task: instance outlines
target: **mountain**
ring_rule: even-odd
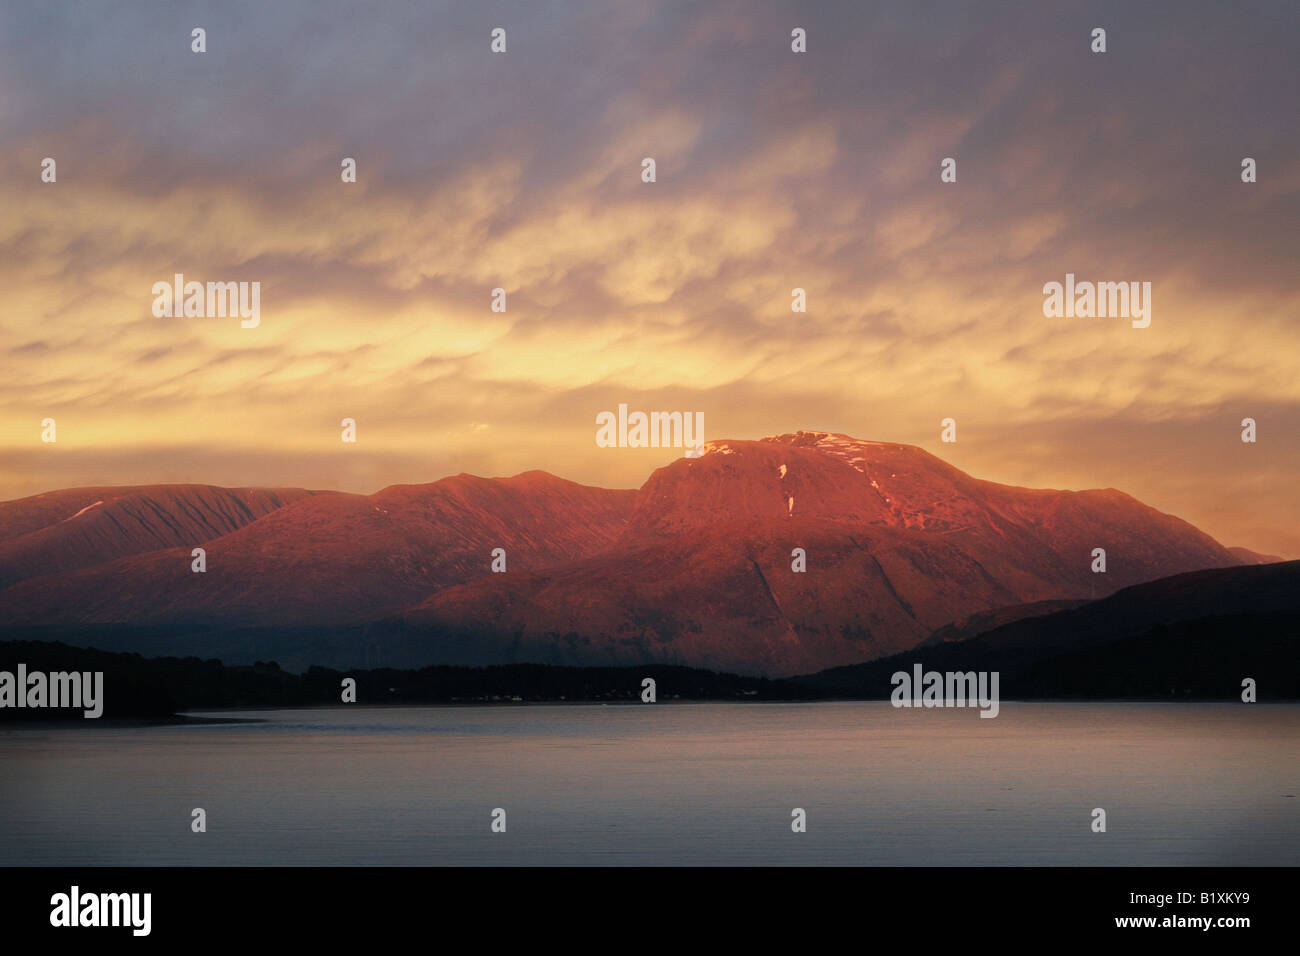
[[[1242,547],[1231,547],[1227,549],[1241,564],[1264,564],[1281,562],[1287,560],[1279,556],[1264,554]]]
[[[816,692],[876,698],[889,696],[891,674],[921,664],[927,671],[998,671],[1002,698],[1049,697],[1195,697],[1239,701],[1243,677],[1257,680],[1261,700],[1300,698],[1300,673],[1295,666],[1300,646],[1300,560],[1282,563],[1207,570],[1182,574],[1134,586],[1088,604],[999,626],[963,641],[926,645],[890,658],[830,669],[796,680]]]
[[[916,446],[859,440],[822,432],[801,432],[754,441],[710,442],[700,459],[683,459],[655,472],[640,490],[623,544],[637,544],[740,517],[788,520],[791,516],[820,518],[856,525],[884,526],[944,538],[999,567],[996,577],[1027,601],[1060,598],[1063,584],[1072,596],[1091,597],[1137,582],[1200,567],[1226,566],[1239,563],[1224,547],[1183,520],[1159,512],[1116,490],[1063,491],[1028,489],[975,479]],[[1106,578],[1091,572],[1091,551],[1096,546],[1107,550]]]
[[[118,512],[81,494],[54,504],[0,505],[0,544],[49,532],[26,543],[29,569],[0,592],[0,622],[11,628],[49,628],[74,643],[76,628],[111,627],[119,649],[135,628],[148,633],[153,653],[204,653],[202,647],[253,647],[260,657],[337,655],[357,643],[400,649],[403,665],[530,662],[589,665],[672,664],[782,677],[908,650],[950,623],[953,636],[1052,607],[1015,611],[1018,606],[1097,599],[1123,587],[1195,569],[1235,566],[1240,560],[1200,530],[1116,490],[1066,491],[1019,488],[976,479],[917,447],[805,431],[754,441],[717,441],[654,472],[637,492],[592,488],[536,471],[497,480],[460,475],[429,484],[394,486],[369,496],[331,492],[260,492],[262,513],[218,524],[210,498],[223,490],[174,485],[151,528],[166,529],[152,548],[142,530],[98,540],[97,550],[74,558],[62,542],[87,542],[81,525]],[[190,550],[205,547],[207,572],[192,572]],[[506,550],[507,572],[490,573],[494,548]],[[1096,548],[1105,549],[1106,572],[1092,571]]]
[[[1079,650],[1150,632],[1153,628],[1199,619],[1267,614],[1300,614],[1300,560],[1284,563],[1215,569],[1185,573],[1126,588],[1106,598],[1078,607],[1039,617],[1026,618],[993,629],[965,643],[996,652],[1021,652],[1031,647],[1037,655],[1060,648]]]
[[[1234,565],[1238,561],[1214,540],[1181,519],[1161,513],[1114,489],[1080,492],[1025,489],[975,479],[915,446],[863,441],[825,432],[802,432],[755,441],[710,441],[699,458],[684,458],[656,471],[642,487],[617,548],[582,563],[522,575],[492,576],[438,592],[404,616],[413,626],[450,629],[473,627],[511,636],[520,659],[565,663],[654,661],[779,676],[887,655],[914,645],[945,624],[972,614],[1032,602],[1092,599],[1131,584],[1193,569]],[[1093,548],[1106,550],[1107,572],[1092,572]],[[807,572],[792,571],[793,549],[805,549]]]
[[[582,557],[612,544],[629,514],[634,492],[591,488],[536,471],[499,480],[460,475],[429,484],[392,486],[370,496],[330,492],[312,493],[216,538],[192,538],[179,547],[128,556],[72,572],[29,579],[0,592],[0,621],[16,624],[120,623],[216,628],[268,625],[334,624],[371,619],[406,607],[436,590],[488,572],[493,548],[505,548],[510,570]],[[191,547],[203,543],[206,551],[206,572],[191,571]]]
[[[781,521],[733,520],[645,547],[622,549],[584,561],[502,579],[497,575],[443,590],[404,616],[413,625],[452,629],[478,628],[513,636],[519,658],[557,664],[662,662],[748,673],[797,673],[810,665],[867,659],[910,647],[918,637],[974,606],[1007,604],[1015,597],[958,547],[941,538],[918,543],[913,534],[890,528],[799,518]],[[790,552],[796,545],[805,548],[813,565],[807,574],[792,573]]]
[[[314,494],[302,489],[224,488],[200,485],[157,485],[153,486],[68,489],[0,503],[0,590],[26,578],[76,570],[126,556],[182,546],[195,547],[244,527],[286,505]]]
[[[1080,599],[1070,600],[1050,600],[993,609],[975,614],[953,621],[934,631],[916,647],[925,647],[966,640],[993,629],[1016,621],[1048,614],[1081,606],[1090,602]]]

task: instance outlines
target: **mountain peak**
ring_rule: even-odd
[[[703,443],[701,457],[710,454],[735,454],[746,444],[778,445],[817,450],[852,464],[858,471],[862,472],[868,448],[876,455],[903,452],[913,452],[929,456],[919,447],[905,444],[863,440],[845,434],[814,430],[800,430],[795,432],[761,437],[757,442],[747,440],[721,439]]]
[[[761,442],[790,445],[794,447],[813,448],[848,464],[857,471],[865,475],[869,461],[885,458],[892,460],[911,454],[934,460],[933,456],[916,446],[896,443],[863,440],[839,433],[800,430],[794,433],[764,437]]]

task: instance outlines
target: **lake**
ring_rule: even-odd
[[[1007,701],[995,720],[961,709],[895,709],[886,702],[584,704],[317,709],[226,713],[261,722],[142,726],[8,727],[0,731],[0,865],[266,865],[733,864],[930,865],[1294,865],[1300,856],[1300,704],[1028,703]],[[207,833],[191,833],[191,809],[206,809]],[[1091,833],[1092,810],[1106,809],[1107,833]],[[791,810],[806,810],[807,833],[791,832]],[[506,833],[490,832],[494,808],[506,810]]]

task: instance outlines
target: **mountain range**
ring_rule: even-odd
[[[0,631],[108,647],[233,660],[254,654],[286,663],[350,666],[361,652],[401,666],[529,662],[597,666],[657,663],[775,676],[802,674],[871,660],[1096,602],[1122,589],[1183,573],[1263,563],[1270,557],[1223,546],[1190,524],[1114,489],[1073,491],[1022,488],[976,479],[915,446],[803,431],[753,441],[719,440],[654,472],[638,491],[588,487],[538,471],[493,480],[462,474],[428,484],[391,486],[369,496],[323,491],[181,485],[71,489],[0,503]],[[204,549],[205,572],[192,571],[194,548]],[[1096,548],[1105,551],[1105,572],[1094,571]]]

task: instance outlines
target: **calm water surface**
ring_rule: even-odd
[[[361,707],[226,714],[265,722],[179,726],[0,729],[0,865],[25,864],[462,864],[1239,865],[1300,863],[1300,705],[1004,703],[997,719],[980,719],[974,710],[895,710],[886,702],[799,704],[553,705],[371,709]],[[490,813],[496,806],[507,810],[507,833],[490,833]],[[208,833],[189,832],[193,807],[207,809]],[[1107,810],[1108,833],[1089,832],[1093,807]],[[808,832],[791,833],[793,807],[807,810]]]

